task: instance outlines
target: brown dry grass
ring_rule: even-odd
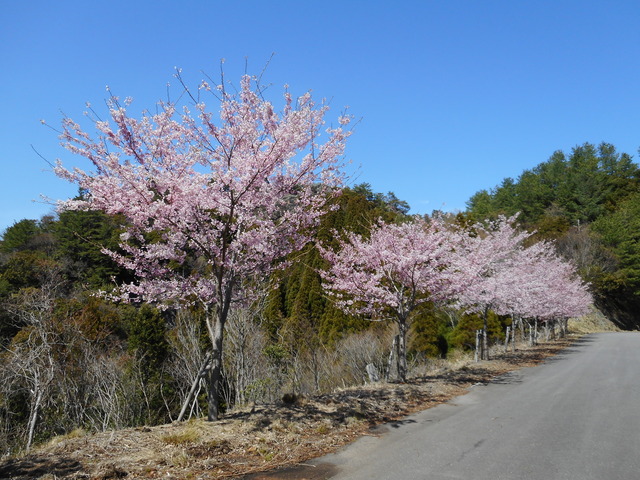
[[[622,331],[618,327],[605,317],[599,310],[592,308],[592,310],[589,314],[584,316],[579,319],[573,319],[569,320],[569,330],[574,333],[579,334],[586,334],[596,332],[601,332]]]
[[[251,476],[255,478],[280,478],[271,474],[254,474],[302,464],[310,459],[331,452],[363,435],[368,434],[373,426],[402,419],[406,415],[438,405],[466,392],[473,384],[490,382],[492,378],[512,370],[537,364],[570,344],[572,338],[530,348],[523,347],[514,353],[501,354],[491,361],[473,363],[469,357],[456,359],[455,365],[441,365],[423,376],[402,384],[378,384],[346,389],[308,399],[303,399],[294,404],[264,405],[235,410],[216,422],[196,420],[181,423],[92,434],[77,431],[70,435],[58,438],[22,457],[13,458],[0,463],[0,478],[53,480],[58,479],[216,479]]]

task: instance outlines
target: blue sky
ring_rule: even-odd
[[[172,84],[175,65],[194,86],[206,73],[216,78],[222,57],[227,78],[238,80],[248,58],[248,73],[259,73],[274,52],[263,81],[273,84],[267,95],[277,101],[286,82],[296,95],[312,88],[315,97],[331,98],[330,119],[337,117],[345,104],[360,121],[346,154],[359,169],[353,183],[369,182],[376,192],[392,192],[410,204],[414,213],[430,213],[433,209],[462,210],[472,194],[545,161],[556,150],[570,151],[576,144],[608,142],[636,158],[640,140],[640,1],[479,1],[475,0],[419,1],[225,1],[38,1],[27,2],[0,1],[0,98],[3,111],[0,120],[0,231],[23,218],[37,218],[52,211],[52,206],[38,200],[41,194],[57,200],[75,195],[76,187],[56,178],[33,148],[51,162],[60,157],[66,165],[85,165],[60,147],[55,132],[39,124],[41,119],[58,126],[63,113],[80,119],[87,101],[104,113],[105,85],[121,97],[131,96],[135,100],[129,112],[152,109],[156,101],[166,98],[168,82]]]

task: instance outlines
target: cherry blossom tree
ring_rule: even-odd
[[[429,221],[415,219],[410,222],[399,224],[389,224],[381,222],[374,226],[368,238],[352,233],[341,241],[339,250],[335,252],[321,247],[321,253],[330,265],[326,272],[321,272],[324,282],[323,286],[341,309],[348,313],[363,315],[376,321],[391,320],[398,325],[398,344],[397,367],[399,380],[405,381],[407,372],[406,351],[406,337],[414,314],[420,306],[430,301],[440,301],[452,296],[457,288],[456,281],[462,277],[454,274],[456,234],[446,228],[442,222],[436,219]]]
[[[95,170],[66,169],[59,160],[55,169],[56,174],[78,185],[84,194],[82,198],[61,202],[62,210],[99,210],[111,215],[122,215],[126,220],[118,251],[104,250],[112,259],[136,274],[137,281],[121,286],[110,295],[119,300],[152,302],[166,309],[197,305],[205,312],[212,352],[208,378],[208,419],[217,419],[221,376],[223,333],[232,304],[248,299],[251,279],[265,276],[288,254],[308,242],[320,216],[343,181],[342,160],[346,141],[350,134],[350,116],[341,115],[334,126],[324,127],[328,105],[315,103],[309,92],[294,100],[286,87],[281,112],[262,96],[263,90],[255,78],[244,75],[237,93],[229,93],[223,85],[214,88],[202,82],[196,95],[186,91],[195,104],[180,110],[176,103],[159,103],[155,114],[145,113],[138,119],[128,113],[129,99],[122,103],[113,95],[109,101],[110,121],[103,121],[90,115],[96,130],[95,138],[70,118],[63,119],[62,143],[67,149],[89,160]],[[220,105],[219,119],[199,100],[199,93],[209,91]]]
[[[520,258],[512,270],[510,285],[515,287],[505,302],[512,314],[531,319],[544,322],[546,326],[558,321],[566,322],[566,318],[580,316],[586,314],[592,302],[592,298],[588,290],[588,286],[582,282],[573,264],[557,255],[553,244],[545,242],[539,242],[521,251]]]
[[[508,218],[501,216],[487,226],[477,225],[473,226],[473,235],[466,236],[464,244],[460,250],[460,257],[464,263],[459,270],[465,272],[466,281],[463,289],[458,297],[458,305],[468,312],[476,312],[482,314],[484,323],[483,330],[483,359],[488,359],[488,346],[485,342],[488,328],[488,312],[493,311],[499,314],[507,313],[508,303],[507,299],[513,290],[520,288],[514,283],[509,283],[512,270],[519,260],[518,254],[523,248],[523,242],[531,235],[526,232],[517,230],[515,226],[517,215]]]
[[[501,315],[509,315],[549,322],[555,319],[585,314],[591,302],[591,297],[572,264],[557,255],[553,243],[539,242],[528,245],[531,234],[515,229],[515,216],[510,218],[502,217],[486,228],[479,226],[474,227],[475,235],[466,239],[463,258],[465,262],[464,269],[470,277],[457,301],[468,311],[483,313],[485,333],[487,328],[487,314],[489,310]],[[483,349],[483,358],[488,358],[486,343]]]

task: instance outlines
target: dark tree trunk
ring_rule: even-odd
[[[405,382],[407,375],[407,352],[406,343],[408,327],[405,320],[400,320],[398,323],[399,331],[397,349],[398,347],[397,363],[398,377],[401,382]]]
[[[485,308],[483,314],[483,324],[482,347],[482,357],[481,359],[485,360],[489,360],[488,341],[488,308]]]
[[[220,287],[220,304],[216,306],[214,315],[208,314],[206,320],[207,327],[212,347],[211,358],[211,367],[209,371],[209,378],[207,390],[208,408],[208,421],[218,420],[220,412],[219,410],[222,376],[223,344],[224,329],[230,309],[233,289],[233,282],[231,282],[224,288]]]
[[[209,370],[209,376],[207,384],[208,416],[209,421],[218,420],[219,416],[220,393],[221,389],[222,373],[223,333],[224,335],[224,322],[220,319],[221,315],[217,315],[214,319],[208,318],[207,325],[212,345],[211,366]]]

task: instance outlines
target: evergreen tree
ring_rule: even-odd
[[[640,194],[636,193],[622,202],[614,213],[598,218],[592,225],[592,229],[600,235],[603,242],[614,254],[619,263],[618,276],[622,280],[621,284],[635,295],[640,296]]]
[[[101,212],[95,211],[64,211],[60,215],[54,230],[57,245],[56,256],[64,266],[64,273],[70,281],[78,285],[85,284],[85,288],[98,288],[110,283],[113,277],[119,277],[119,281],[127,279],[128,275],[124,270],[118,267],[112,259],[101,252],[103,248],[117,249],[119,231],[118,224],[120,219],[108,216]]]
[[[40,229],[36,220],[28,219],[22,219],[6,229],[0,242],[0,251],[4,253],[8,253],[20,250],[30,249],[32,241],[40,233]]]

